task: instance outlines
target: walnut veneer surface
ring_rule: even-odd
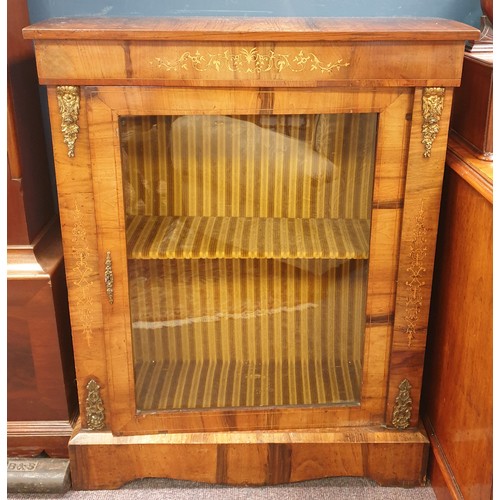
[[[225,483],[271,484],[336,475],[367,475],[384,484],[421,484],[425,477],[429,441],[419,421],[420,394],[441,187],[453,88],[460,83],[464,40],[477,37],[477,30],[453,21],[402,19],[182,19],[68,19],[48,21],[24,29],[25,37],[34,39],[40,80],[48,92],[82,418],[70,444],[73,485],[78,488],[113,488],[135,477],[162,476]]]

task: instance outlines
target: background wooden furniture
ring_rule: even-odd
[[[450,127],[466,141],[473,154],[481,159],[490,160],[493,154],[493,53],[473,53],[465,52],[462,85],[455,90],[454,102]]]
[[[425,476],[428,440],[419,423],[419,404],[433,261],[452,90],[460,81],[464,41],[477,35],[478,31],[456,22],[415,20],[193,19],[69,19],[44,22],[25,29],[25,37],[35,39],[39,77],[48,90],[76,361],[82,419],[69,447],[75,488],[111,488],[137,477],[165,475],[178,478],[227,483],[275,483],[338,475],[366,475],[386,484],[420,484]],[[310,401],[304,397],[296,405],[258,404],[232,407],[220,392],[209,409],[193,400],[172,403],[162,396],[195,379],[188,376],[200,369],[195,363],[181,365],[173,384],[164,385],[159,361],[153,359],[145,375],[136,368],[140,345],[135,336],[144,323],[191,324],[190,300],[216,301],[200,295],[198,282],[181,292],[184,258],[213,256],[224,248],[232,249],[228,258],[249,258],[228,229],[205,233],[190,230],[192,226],[214,225],[240,207],[238,201],[251,192],[259,192],[261,204],[251,204],[249,239],[258,258],[274,251],[275,217],[290,239],[294,234],[283,221],[291,220],[298,234],[316,224],[346,224],[358,229],[333,230],[334,262],[352,258],[366,261],[365,244],[349,246],[356,239],[370,241],[366,302],[353,295],[337,313],[362,323],[362,369],[345,369],[355,398]],[[277,206],[291,216],[265,211],[270,204],[267,175],[297,175],[296,158],[287,156],[288,170],[264,170],[265,160],[252,166],[260,181],[243,183],[235,203],[232,185],[209,180],[218,163],[208,168],[210,153],[195,154],[196,117],[217,117],[217,128],[236,115],[262,117],[298,116],[308,126],[304,116],[337,114],[343,117],[377,113],[373,198],[368,197],[368,219],[347,215],[295,215],[302,197],[297,190],[321,186],[323,170],[303,184],[295,179],[292,196]],[[159,259],[180,258],[173,285],[158,288],[183,297],[168,310],[182,316],[158,320],[153,307],[143,308],[146,318],[134,318],[134,290],[133,271],[145,248],[148,268]],[[180,163],[189,156],[189,167],[175,170],[165,159],[165,169],[174,169],[174,180],[163,185],[186,197],[172,213],[147,212],[170,202],[154,189],[143,197],[137,195],[144,186],[162,187],[154,166],[167,157],[164,145],[177,146],[174,131],[156,147],[150,137],[184,122],[187,116],[190,130],[177,141],[183,154],[172,156]],[[307,314],[283,316],[271,334],[278,335],[282,324],[288,324],[288,349],[301,354],[325,334]],[[175,331],[146,345],[145,352],[163,342],[178,353],[193,343],[196,358],[207,356],[215,343],[229,344],[232,339],[198,326],[170,346]],[[351,163],[342,156],[328,171],[340,197],[358,183],[337,173]],[[197,201],[205,209],[207,190],[199,186],[211,186],[222,198],[214,197],[218,212],[191,213]],[[299,255],[296,247],[285,259],[329,258],[311,237],[313,252]],[[354,127],[337,142],[357,150],[361,128]],[[164,226],[171,235],[180,233],[178,245],[155,244]],[[318,288],[300,279],[300,296],[316,299]],[[146,408],[137,391],[146,382],[160,388],[146,393],[152,406]],[[156,223],[152,231],[129,230],[143,216]],[[135,195],[147,210],[142,215],[129,210]],[[258,283],[249,288],[256,297],[266,282],[244,272]],[[226,296],[239,285],[236,281],[213,293]],[[307,387],[298,371],[289,376],[299,388]],[[280,343],[270,343],[261,352],[279,352]],[[221,176],[237,175],[224,162]],[[139,275],[143,282],[161,275],[157,272]],[[226,139],[219,134],[210,147],[214,150]],[[217,236],[205,252],[203,242],[217,232]],[[331,280],[314,268],[326,287]],[[179,225],[173,228],[166,223],[171,214]],[[287,359],[288,366],[303,359],[295,355]],[[205,350],[196,338],[207,337]],[[337,304],[347,299],[337,290]],[[137,118],[139,134],[129,123]],[[225,221],[239,229],[240,220]],[[250,237],[254,228],[263,238]],[[226,326],[235,337],[243,334]],[[223,309],[222,316],[237,316]],[[254,383],[265,391],[269,385]],[[126,165],[135,166],[129,176]]]
[[[428,353],[426,361],[423,396],[424,401],[423,418],[431,440],[430,481],[439,499],[462,498],[473,500],[492,498],[493,465],[493,342],[492,311],[493,291],[492,216],[493,166],[491,162],[478,160],[464,142],[455,136],[450,139],[443,189],[443,196],[429,327]]]
[[[7,223],[7,360],[7,443],[9,456],[35,456],[44,451],[54,457],[67,457],[69,440],[78,411],[65,277],[59,224],[54,203],[44,136],[33,46],[22,38],[22,28],[29,22],[26,2],[8,0],[8,48],[7,87],[8,92],[7,113],[8,122]]]

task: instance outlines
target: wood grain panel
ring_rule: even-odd
[[[406,41],[429,40],[439,41],[448,40],[469,40],[478,39],[479,30],[456,21],[441,19],[395,18],[309,18],[251,17],[213,18],[209,17],[153,18],[109,18],[101,19],[93,18],[77,18],[53,19],[40,22],[24,29],[24,37],[32,39],[87,39],[92,38],[103,40],[193,40],[199,41],[236,39],[241,40],[253,40],[286,39],[300,41],[333,41],[392,40]]]
[[[56,212],[53,196],[49,160],[44,135],[34,49],[33,45],[22,37],[21,30],[29,21],[28,5],[26,1],[9,0],[7,4],[6,73],[7,101],[7,156],[10,173],[7,178],[8,195],[7,214],[7,245],[30,245],[50,221]]]
[[[359,113],[382,112],[394,103],[392,114],[398,114],[404,106],[410,113],[412,109],[412,101],[408,104],[408,96],[414,94],[411,89],[400,88],[396,89],[383,88],[374,93],[371,89],[342,89],[336,92],[328,89],[313,89],[301,90],[292,88],[287,90],[229,88],[225,89],[210,89],[209,94],[210,98],[207,102],[207,90],[196,88],[175,88],[169,89],[157,88],[125,87],[88,86],[82,89],[89,100],[90,109],[100,101],[119,115],[143,116],[148,115],[220,115],[277,114],[282,115],[316,113],[351,113],[355,110]],[[399,136],[398,131],[401,127],[394,125],[391,129]],[[402,152],[398,150],[388,154],[401,156]]]
[[[440,117],[438,134],[433,144],[431,158],[423,158],[422,129],[422,90],[418,89],[415,93],[415,102],[409,151],[404,210],[403,215],[394,326],[387,407],[387,423],[391,425],[394,404],[401,382],[407,378],[411,385],[412,410],[411,425],[417,425],[418,420],[422,370],[426,341],[428,312],[430,303],[435,246],[439,212],[441,189],[452,95],[451,88],[445,92],[443,113]]]
[[[78,121],[80,129],[75,148],[76,153],[74,158],[70,158],[60,130],[61,119],[55,94],[55,88],[48,88],[49,109],[56,167],[56,176],[62,231],[66,278],[68,285],[68,294],[77,379],[80,414],[85,415],[87,391],[86,386],[89,378],[95,378],[100,381],[103,395],[107,397],[107,375],[102,330],[102,316],[100,300],[100,276],[98,267],[95,219],[93,212],[93,198],[88,150],[88,135],[84,96],[81,97],[81,110]]]
[[[212,483],[259,485],[292,482],[336,476],[362,476],[371,478],[383,485],[416,486],[424,482],[428,442],[422,431],[393,432],[360,426],[357,430],[332,429],[321,432],[253,432],[174,434],[162,434],[127,437],[114,437],[109,433],[80,433],[71,440],[70,449],[73,488],[78,489],[118,488],[125,482],[141,477],[165,477],[194,480]],[[109,460],[110,453],[116,458],[113,462]]]
[[[452,110],[451,128],[466,141],[478,158],[491,161],[493,154],[493,51],[487,53],[473,54],[466,52],[464,58],[462,81],[461,86],[455,90],[455,104]]]
[[[298,48],[297,43],[267,42],[242,43],[229,41],[225,44],[210,42],[179,42],[172,44],[161,42],[130,42],[76,40],[44,40],[35,42],[38,59],[38,74],[42,84],[51,85],[62,81],[74,85],[118,85],[242,87],[316,87],[320,86],[397,87],[428,86],[440,84],[457,87],[460,82],[459,64],[463,56],[463,43],[455,41],[435,43],[431,42],[406,42],[407,49],[402,51],[405,42],[374,42],[338,43],[327,46],[323,43],[304,43]],[[378,64],[358,64],[364,60],[377,60]],[[398,74],[398,78],[387,78],[387,74]],[[419,50],[408,50],[416,44]]]
[[[426,361],[424,414],[440,446],[432,445],[437,464],[432,469],[433,474],[443,474],[448,484],[454,476],[455,484],[449,491],[459,490],[465,499],[490,499],[493,477],[493,286],[493,211],[491,202],[469,184],[453,167],[458,161],[451,158],[445,176],[433,295],[429,327],[429,354]],[[458,163],[475,161],[471,152]],[[471,456],[481,457],[481,461],[470,461]]]
[[[452,132],[449,139],[446,161],[448,166],[454,170],[458,175],[489,202],[493,204],[493,186],[492,182],[493,176],[493,162],[481,160],[471,156],[469,147],[456,135]]]
[[[446,84],[451,87],[459,85],[461,60],[464,40],[473,40],[479,35],[477,30],[453,21],[439,20],[417,20],[359,19],[351,20],[333,19],[253,18],[237,19],[119,19],[103,21],[98,19],[54,20],[25,28],[24,37],[35,39],[38,53],[38,71],[42,84],[54,84],[62,80],[72,84],[132,83],[136,85],[188,85],[259,86],[314,86],[318,85],[403,86]],[[378,65],[356,64],[361,60],[378,60]],[[406,44],[419,50],[400,50]]]

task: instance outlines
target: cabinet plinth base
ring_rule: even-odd
[[[115,489],[132,480],[149,477],[161,477],[210,483],[258,485],[287,483],[338,476],[361,476],[376,480],[380,485],[417,486],[424,484],[429,442],[423,428],[401,431],[370,427],[355,427],[312,431],[286,432],[282,431],[161,434],[119,437],[106,432],[77,431],[70,441],[69,449],[73,489]]]

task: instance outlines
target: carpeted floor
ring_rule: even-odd
[[[134,481],[125,485],[118,490],[80,491],[69,491],[63,495],[45,494],[9,494],[8,498],[14,500],[49,499],[74,500],[210,500],[324,500],[328,499],[355,500],[437,500],[431,486],[409,489],[380,487],[368,479],[352,478],[331,478],[328,479],[268,487],[236,487],[204,484],[164,479],[146,479]]]

